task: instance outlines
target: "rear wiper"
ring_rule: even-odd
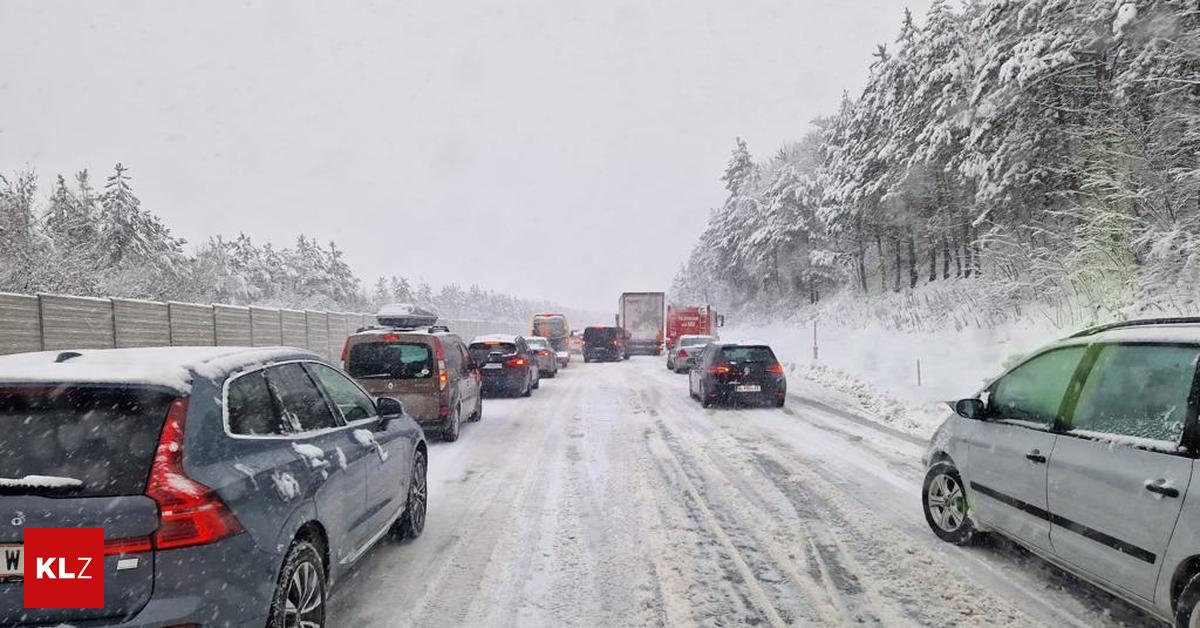
[[[0,478],[0,495],[57,495],[70,494],[80,491],[85,487],[83,481],[76,478],[41,475],[27,475],[21,478]]]
[[[390,373],[373,373],[375,374],[354,375],[353,377],[362,379],[383,378],[393,378],[394,376]]]

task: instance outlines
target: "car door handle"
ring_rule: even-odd
[[[1165,496],[1165,497],[1178,498],[1180,493],[1178,489],[1168,485],[1166,479],[1159,479],[1152,481],[1146,481],[1145,486],[1146,490]]]
[[[1033,462],[1042,464],[1046,463],[1047,459],[1044,455],[1041,454],[1039,450],[1035,449],[1025,454],[1025,457]]]

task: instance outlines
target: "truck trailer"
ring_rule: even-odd
[[[664,342],[664,324],[665,292],[626,292],[621,295],[618,306],[617,325],[625,330],[626,336],[625,348],[627,355],[641,354],[646,355],[661,355]]]

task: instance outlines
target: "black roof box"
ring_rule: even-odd
[[[379,324],[386,327],[403,328],[413,329],[419,327],[431,326],[437,321],[439,314],[430,308],[423,308],[413,304],[399,303],[384,305],[376,315],[376,319]]]

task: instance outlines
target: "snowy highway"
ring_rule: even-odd
[[[487,399],[482,422],[465,425],[458,443],[431,442],[430,507],[424,535],[412,543],[381,542],[332,592],[330,621],[333,626],[438,626],[887,625],[1092,626],[1155,625],[1145,614],[1002,541],[962,549],[941,542],[927,529],[919,505],[922,442],[815,402],[791,395],[784,409],[703,409],[687,395],[687,377],[668,372],[660,359],[635,358],[625,363],[571,365],[527,399]]]

